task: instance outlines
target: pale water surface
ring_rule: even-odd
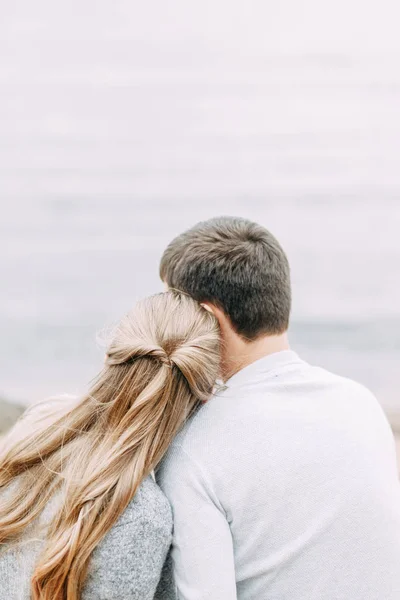
[[[339,1],[330,6],[316,1],[244,2],[221,0],[200,2],[23,2],[2,5],[0,25],[0,237],[3,249],[0,255],[0,394],[27,402],[51,393],[80,391],[99,368],[103,354],[94,341],[97,331],[122,315],[137,298],[162,289],[157,274],[159,256],[170,238],[196,221],[218,214],[238,214],[260,221],[274,232],[286,247],[292,265],[294,292],[292,344],[305,358],[362,381],[373,389],[390,414],[400,414],[399,378],[400,354],[400,167],[400,44],[398,2]]]

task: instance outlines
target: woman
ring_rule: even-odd
[[[219,367],[219,335],[217,323],[213,316],[188,297],[174,292],[166,292],[141,301],[121,322],[114,333],[106,355],[105,366],[87,395],[71,404],[70,400],[53,414],[30,419],[28,414],[13,431],[0,456],[0,598],[10,600],[74,600],[153,599],[171,540],[172,522],[170,506],[151,476],[177,432],[192,412],[212,394]]]

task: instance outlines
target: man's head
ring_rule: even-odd
[[[199,223],[173,240],[163,254],[160,266],[160,275],[170,288],[175,288],[187,293],[198,301],[214,304],[228,316],[235,331],[247,340],[253,340],[263,335],[276,335],[285,332],[288,328],[291,303],[290,272],[287,257],[277,240],[264,227],[241,218],[229,217],[220,217]]]
[[[185,292],[200,302],[209,306],[219,319],[225,343],[227,335],[234,336],[243,343],[255,342],[268,336],[274,337],[283,335],[288,328],[291,304],[290,270],[286,255],[278,242],[271,233],[261,226],[245,219],[233,217],[221,217],[202,222],[175,238],[169,245],[162,256],[160,267],[160,277],[169,287]]]

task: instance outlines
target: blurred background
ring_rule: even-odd
[[[138,298],[162,290],[157,268],[162,251],[172,237],[198,221],[222,214],[240,215],[259,222],[273,232],[285,247],[292,265],[294,300],[291,334],[292,345],[306,359],[363,382],[376,393],[395,429],[400,426],[399,374],[400,370],[400,65],[399,6],[397,1],[343,0],[325,4],[317,0],[268,2],[260,0],[79,1],[1,2],[0,37],[0,282],[0,395],[3,399],[0,430],[19,412],[18,406],[59,392],[80,393],[101,366],[103,350],[96,345],[96,333],[123,315]]]

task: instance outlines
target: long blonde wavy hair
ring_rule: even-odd
[[[0,488],[10,487],[0,508],[0,543],[17,541],[27,526],[38,517],[50,499],[60,488],[63,492],[61,506],[48,528],[43,549],[36,565],[31,582],[32,600],[76,600],[80,598],[92,552],[129,504],[143,480],[159,463],[176,433],[199,404],[211,396],[219,368],[219,331],[215,318],[192,299],[184,295],[169,291],[140,301],[115,329],[107,350],[105,365],[89,392],[78,401],[51,417],[38,422],[31,430],[20,427],[24,434],[12,437],[0,456]]]

